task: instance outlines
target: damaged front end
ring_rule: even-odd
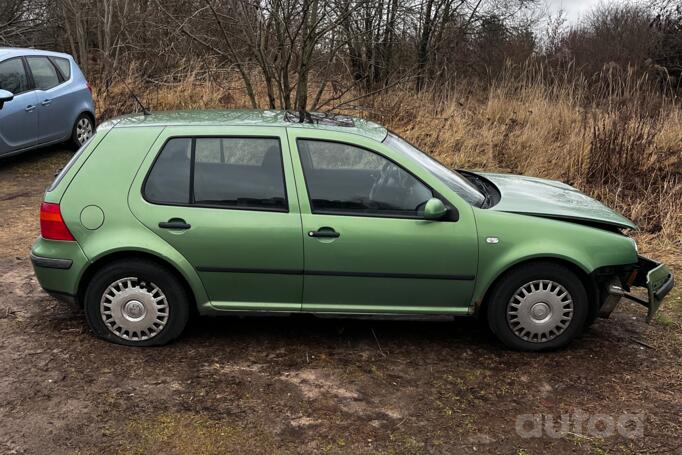
[[[608,318],[623,297],[645,306],[648,310],[646,322],[650,323],[665,297],[674,286],[674,278],[669,268],[665,265],[652,260],[643,256],[638,256],[638,261],[636,265],[623,267],[610,267],[599,269],[594,276],[600,291],[601,305],[598,313],[600,317]],[[648,299],[646,300],[631,294],[630,291],[632,287],[639,287],[646,288],[648,292]]]

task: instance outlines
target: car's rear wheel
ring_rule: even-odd
[[[78,149],[93,136],[95,129],[94,123],[91,117],[87,114],[83,112],[77,119],[73,127],[71,138],[71,144],[74,149]]]
[[[510,271],[501,278],[491,291],[488,298],[487,319],[492,332],[507,346],[513,349],[528,351],[536,351],[556,349],[566,345],[581,332],[588,314],[588,298],[584,287],[579,278],[569,268],[550,262],[539,262],[521,266]]]
[[[88,324],[97,336],[116,343],[132,346],[149,346],[166,344],[180,335],[186,325],[189,315],[189,300],[187,293],[172,272],[154,262],[136,259],[112,262],[95,273],[86,290],[84,297],[85,312]]]

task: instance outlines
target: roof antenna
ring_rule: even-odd
[[[151,115],[151,111],[145,106],[144,105],[138,97],[126,82],[124,80],[124,83],[128,89],[130,93],[131,96],[140,107],[144,116],[148,116]]]
[[[136,93],[131,92],[131,95],[132,97],[141,108],[144,116],[148,116],[151,115],[151,111],[146,107],[143,104],[140,100],[135,94]]]

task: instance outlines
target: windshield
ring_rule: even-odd
[[[457,172],[449,169],[437,161],[418,149],[408,142],[393,133],[389,132],[383,143],[395,151],[402,153],[415,160],[462,198],[469,203],[477,207],[481,207],[485,200],[485,196],[470,182]]]

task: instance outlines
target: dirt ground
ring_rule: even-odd
[[[662,314],[651,326],[644,323],[644,308],[623,304],[609,320],[599,320],[582,338],[563,351],[544,354],[525,354],[506,351],[471,319],[448,322],[363,321],[318,319],[311,317],[201,318],[191,323],[183,337],[168,347],[140,349],[121,347],[95,339],[88,331],[82,311],[47,297],[34,278],[27,253],[38,232],[38,208],[44,189],[71,154],[54,148],[0,161],[0,454],[126,453],[199,454],[246,453],[438,453],[560,454],[567,453],[682,453],[682,297],[678,287],[668,299]],[[621,432],[608,427],[623,417],[628,423]],[[534,424],[534,415],[549,424],[546,430]],[[593,419],[582,425],[577,423],[580,412]],[[559,432],[562,414],[569,424],[567,431]]]

